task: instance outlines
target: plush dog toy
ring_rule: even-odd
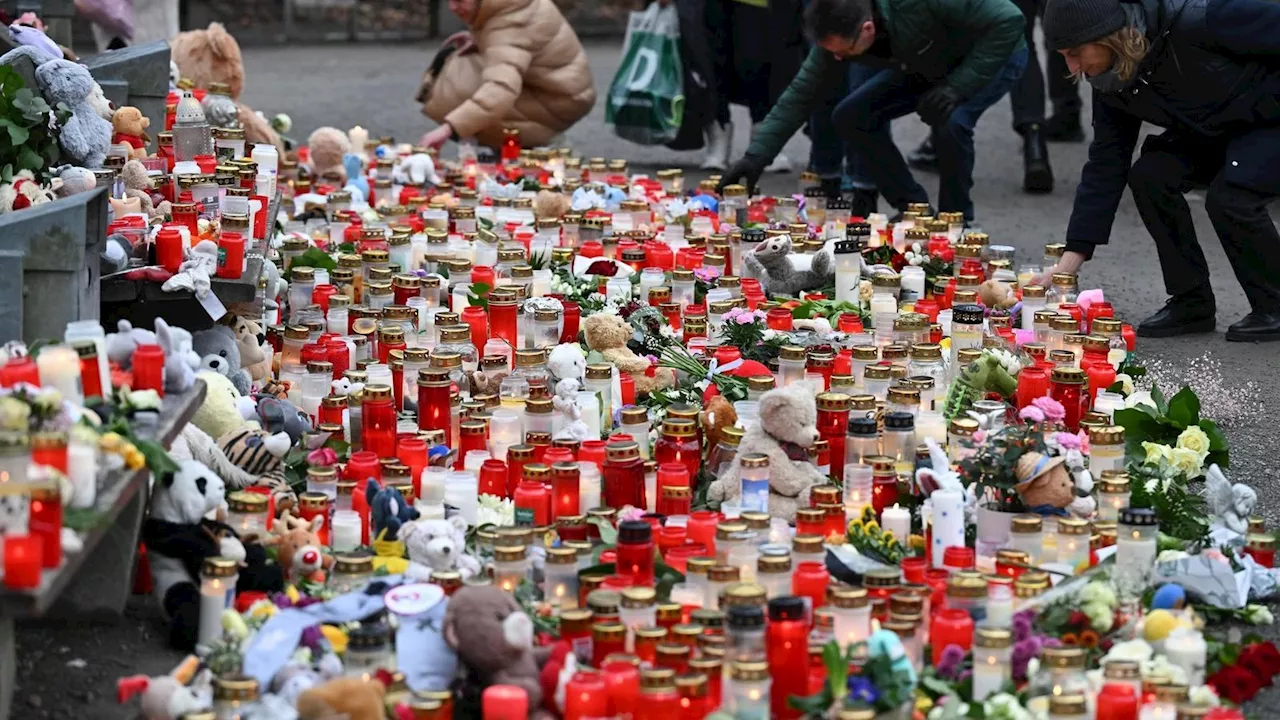
[[[835,276],[829,253],[824,250],[815,255],[809,270],[799,272],[791,262],[792,244],[789,236],[780,235],[766,239],[744,254],[743,261],[747,276],[758,278],[770,295],[798,296],[800,292],[820,288],[830,284]]]
[[[456,515],[447,520],[419,519],[404,523],[399,530],[399,539],[405,544],[410,562],[407,573],[411,578],[428,581],[434,571],[458,570],[464,580],[477,575],[481,569],[479,561],[465,553],[466,521],[460,516]]]

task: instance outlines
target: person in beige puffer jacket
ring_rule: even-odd
[[[425,115],[442,124],[422,136],[421,145],[437,147],[450,138],[473,138],[479,143],[496,148],[502,143],[504,127],[519,129],[524,147],[543,145],[585,116],[595,104],[595,90],[587,56],[575,33],[552,0],[449,0],[449,9],[472,29],[458,34],[446,39],[444,48],[428,70],[418,95]]]

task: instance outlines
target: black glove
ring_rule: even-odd
[[[925,92],[918,101],[917,112],[921,119],[930,126],[938,126],[944,124],[963,99],[956,91],[945,85],[939,85]]]
[[[749,193],[753,193],[767,163],[759,158],[747,155],[735,162],[728,170],[724,172],[717,187],[717,192],[721,194],[727,185],[740,184],[746,185]]]

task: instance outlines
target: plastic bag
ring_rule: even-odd
[[[622,62],[611,83],[606,103],[606,122],[613,125],[618,136],[639,144],[654,145],[668,143],[676,137],[681,127],[685,100],[683,93],[683,70],[679,47],[680,39],[678,14],[674,6],[661,7],[655,1],[645,11],[631,13]]]

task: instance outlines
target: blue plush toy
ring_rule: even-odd
[[[1182,609],[1187,601],[1186,590],[1176,583],[1167,583],[1157,588],[1152,597],[1151,605],[1152,609],[1166,609],[1173,610]]]
[[[362,193],[366,201],[370,195],[370,187],[368,181],[364,176],[362,162],[358,155],[352,153],[348,153],[343,156],[343,165],[346,171],[348,178],[347,185],[352,185],[359,189]]]
[[[408,505],[401,493],[395,487],[384,487],[375,479],[371,478],[366,486],[366,498],[371,511],[371,540],[376,538],[388,541],[397,541],[400,528],[404,523],[419,518],[419,511]]]

